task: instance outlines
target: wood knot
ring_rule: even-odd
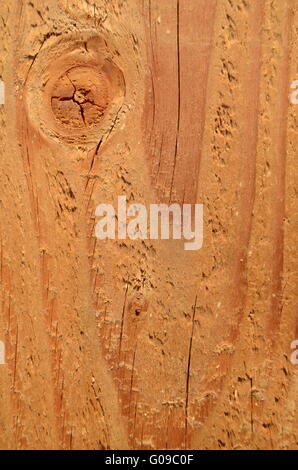
[[[117,63],[119,59],[114,48],[106,38],[85,33],[65,35],[49,47],[44,47],[37,56],[30,70],[30,74],[27,81],[26,92],[27,111],[36,127],[49,137],[53,138],[60,143],[74,144],[84,151],[96,146],[114,131],[119,118],[125,95],[125,82],[123,74]]]
[[[100,123],[104,114],[108,107],[110,99],[109,84],[105,76],[99,71],[92,67],[84,66],[78,66],[64,73],[57,81],[52,90],[51,105],[56,119],[66,128],[87,128],[92,127]]]

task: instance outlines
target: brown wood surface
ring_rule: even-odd
[[[2,0],[0,7],[1,62],[0,75],[5,84],[5,105],[0,105],[1,256],[0,339],[5,345],[6,363],[0,366],[0,449],[298,449],[297,407],[298,367],[290,362],[292,340],[298,339],[297,296],[297,105],[290,103],[291,83],[298,78],[298,0],[20,0]],[[96,205],[103,203],[117,204],[117,197],[125,194],[129,203],[204,203],[204,244],[200,251],[184,251],[182,240],[97,240],[94,233]],[[89,82],[98,86],[88,103],[78,94],[80,85]]]

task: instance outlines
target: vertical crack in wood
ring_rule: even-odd
[[[177,82],[178,86],[177,103],[177,122],[176,135],[175,146],[174,161],[173,166],[171,183],[169,199],[171,203],[172,198],[173,188],[177,158],[179,140],[181,112],[181,72],[180,67],[181,69],[180,56],[180,0],[177,0],[177,29],[176,33],[177,49]]]
[[[188,429],[189,407],[189,399],[190,379],[191,365],[193,340],[195,321],[196,311],[197,301],[197,297],[196,295],[195,300],[193,307],[192,324],[190,339],[189,343],[188,356],[187,368],[186,381],[186,388],[185,409],[185,448],[187,448],[188,444]]]
[[[124,328],[125,314],[127,298],[128,286],[128,282],[127,282],[124,299],[122,311],[121,324],[120,336],[119,341],[119,351],[118,356],[120,362],[121,349],[122,347],[123,334]]]

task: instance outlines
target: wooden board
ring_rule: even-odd
[[[0,106],[1,253],[0,340],[5,349],[5,364],[0,365],[0,449],[298,449],[297,413],[298,367],[292,360],[291,343],[298,338],[297,295],[297,110],[290,83],[298,79],[298,0],[56,0],[4,0],[0,6],[1,61],[0,76],[5,85],[5,104]],[[184,251],[183,240],[100,240],[95,237],[96,207],[103,202],[115,206],[121,194],[129,203],[156,204],[204,204],[204,244],[199,251]]]

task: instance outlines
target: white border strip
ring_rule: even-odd
[[[4,365],[5,363],[5,346],[3,341],[0,341],[0,365]]]
[[[6,104],[5,103],[5,86],[3,81],[1,79],[0,82],[0,105]]]

